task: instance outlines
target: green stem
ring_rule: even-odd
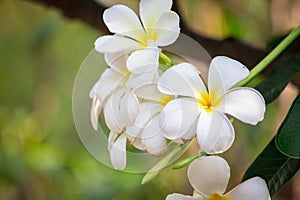
[[[182,160],[176,163],[171,167],[174,169],[178,169],[183,167],[187,165],[193,161],[194,160],[200,157],[207,155],[205,152],[201,152],[192,156]]]
[[[172,60],[165,54],[161,51],[160,50],[159,56],[166,64],[166,65],[170,67],[173,66]]]
[[[193,193],[193,197],[197,197],[201,196],[199,192],[194,189]]]
[[[293,30],[279,45],[275,48],[260,62],[251,70],[249,76],[235,85],[234,87],[239,87],[244,86],[248,83],[253,79],[262,71],[276,58],[300,35],[300,26],[299,26]]]

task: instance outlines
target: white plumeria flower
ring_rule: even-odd
[[[154,73],[153,72],[149,73],[135,74],[130,73],[126,67],[126,62],[129,55],[122,52],[121,53],[105,54],[105,61],[111,68],[106,69],[90,92],[90,96],[93,100],[91,108],[91,120],[93,128],[96,130],[98,129],[98,118],[103,108],[105,122],[110,131],[108,142],[108,147],[112,164],[116,169],[123,170],[126,166],[126,143],[127,139],[134,140],[133,146],[140,149],[143,145],[132,136],[128,136],[125,132],[127,126],[131,126],[134,122],[139,112],[139,103],[136,95],[132,92],[136,87],[140,87],[158,80],[159,76],[158,71]]]
[[[224,56],[217,56],[211,62],[208,77],[208,86],[205,85],[199,75],[199,71],[195,67],[190,64],[186,63],[179,64],[167,70],[160,78],[158,87],[161,92],[170,95],[177,95],[183,97],[170,101],[164,108],[161,115],[160,121],[165,137],[172,140],[185,139],[189,139],[197,134],[197,140],[201,150],[209,154],[221,153],[225,151],[232,145],[235,136],[233,127],[226,115],[226,113],[246,123],[254,125],[263,119],[265,110],[265,103],[261,94],[252,88],[242,87],[231,89],[230,88],[249,75],[249,70],[239,62]]]
[[[135,75],[137,74],[131,74],[126,67],[126,62],[129,54],[119,53],[115,53],[113,54],[106,54],[104,58],[106,62],[110,67],[104,71],[100,78],[96,83],[91,90],[89,95],[91,99],[93,99],[91,110],[91,120],[93,128],[96,130],[98,129],[98,118],[101,112],[103,106],[105,102],[112,93],[118,88],[122,87],[126,87],[130,89],[134,89],[135,87],[139,87],[144,84],[147,84],[158,79],[158,72],[154,73],[146,73]]]
[[[126,144],[128,136],[125,132],[127,126],[131,126],[134,122],[139,112],[139,103],[137,97],[132,91],[135,88],[158,80],[159,75],[154,73],[132,74],[126,69],[126,62],[128,55],[121,53],[114,54],[105,54],[105,62],[111,67],[106,69],[98,81],[93,87],[90,93],[90,97],[93,101],[91,109],[91,120],[93,128],[96,130],[98,129],[98,117],[103,109],[104,117],[107,126],[110,130],[108,141],[108,148],[112,164],[115,168],[121,170],[126,167]],[[136,140],[133,145],[137,148],[143,146]],[[130,135],[130,139],[134,140],[134,138]]]
[[[173,96],[164,94],[160,92],[157,87],[157,83],[151,83],[153,84],[146,85],[136,90],[135,93],[139,98],[143,99],[143,101],[140,105],[140,111],[137,117],[135,122],[132,126],[128,126],[126,131],[127,135],[131,136],[131,140],[133,144],[137,143],[143,145],[138,149],[147,150],[149,154],[156,156],[160,156],[164,154],[167,150],[167,139],[163,135],[162,130],[159,124],[160,113],[163,108],[169,101],[173,99]]]
[[[205,156],[200,158],[193,161],[190,165],[188,169],[188,177],[190,182],[193,187],[201,196],[189,196],[175,193],[167,196],[166,200],[271,200],[269,193],[266,183],[263,179],[259,177],[255,177],[248,180],[244,182],[237,186],[227,193],[225,193],[226,188],[229,181],[230,175],[230,168],[227,162],[223,158],[216,156]]]
[[[95,49],[100,52],[107,54],[119,52],[126,52],[131,54],[127,61],[127,66],[130,72],[138,74],[152,71],[158,68],[159,49],[158,46],[166,46],[175,42],[180,32],[179,23],[179,18],[177,14],[171,10],[172,0],[140,0],[140,13],[141,21],[135,13],[129,7],[122,5],[115,5],[105,11],[103,15],[103,19],[110,32],[115,33],[115,35],[108,35],[100,37],[95,41]]]
[[[90,92],[89,96],[93,99],[91,110],[91,120],[93,128],[96,130],[98,129],[98,118],[101,112],[103,105],[103,104],[107,98],[111,95],[114,90],[119,87],[124,85],[128,78],[129,73],[126,67],[123,63],[126,62],[127,57],[116,55],[112,57],[120,56],[118,57],[120,58],[113,60],[112,60],[110,55],[106,55],[105,60],[107,63],[111,68],[106,69],[103,73],[100,78],[94,85]]]
[[[110,154],[110,158],[113,166],[117,169],[121,170],[126,167],[126,148],[127,134],[125,133],[126,127],[132,125],[136,119],[139,112],[139,103],[136,95],[125,87],[122,87],[115,90],[112,94],[107,100],[104,107],[104,115],[105,121],[110,131],[108,142],[108,149]]]

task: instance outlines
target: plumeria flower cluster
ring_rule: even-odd
[[[167,149],[167,140],[162,134],[159,121],[162,108],[173,97],[158,91],[157,83],[162,72],[159,68],[159,59],[161,52],[160,47],[170,45],[176,41],[180,32],[178,15],[171,10],[172,0],[142,0],[140,3],[140,19],[129,7],[122,5],[116,5],[106,10],[103,15],[103,20],[109,29],[114,35],[103,36],[98,38],[95,42],[95,49],[99,52],[104,54],[105,61],[110,68],[106,69],[90,92],[90,96],[93,100],[91,111],[91,119],[94,130],[98,130],[98,118],[102,111],[107,126],[110,130],[108,141],[108,147],[112,164],[117,169],[124,169],[126,165],[126,145],[127,141],[137,149],[144,150],[155,156],[159,156],[165,153]]]
[[[98,38],[95,43],[95,49],[99,52],[104,54],[105,61],[109,67],[103,73],[89,93],[92,100],[91,113],[91,120],[93,128],[97,131],[99,116],[103,113],[105,122],[110,131],[108,138],[108,148],[112,164],[116,169],[123,170],[126,166],[126,145],[129,144],[142,151],[146,151],[153,156],[161,156],[168,150],[168,141],[182,144],[196,137],[201,151],[207,154],[216,154],[224,152],[230,148],[235,138],[235,133],[230,118],[236,118],[243,122],[254,125],[263,120],[265,111],[265,103],[261,93],[251,88],[234,86],[249,75],[249,70],[240,62],[224,56],[217,56],[210,62],[207,85],[202,79],[201,73],[196,67],[189,63],[177,63],[166,70],[160,69],[159,58],[165,58],[161,48],[176,42],[180,32],[178,15],[171,10],[172,0],[140,0],[140,19],[129,7],[122,5],[116,5],[106,10],[103,15],[103,19],[108,28],[115,35],[107,35]],[[264,195],[262,199],[267,199],[268,192],[263,180],[259,178],[254,178],[247,181],[225,195],[224,193],[229,177],[229,166],[225,160],[216,156],[208,156],[196,160],[190,165],[188,174],[192,185],[202,196],[196,197],[188,197],[177,194],[168,195],[167,200],[201,199],[214,200],[239,199],[244,192],[249,192],[249,200],[255,199],[254,191],[260,186],[259,195]]]

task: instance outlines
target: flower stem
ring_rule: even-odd
[[[239,87],[244,86],[248,83],[253,79],[262,71],[276,58],[300,35],[300,26],[299,26],[293,30],[279,45],[275,48],[260,62],[251,70],[249,76],[235,85],[234,87]]]
[[[168,67],[174,66],[173,65],[173,63],[171,59],[165,54],[161,51],[159,53],[159,57],[163,60]]]
[[[197,197],[201,196],[199,192],[194,189],[193,193],[193,197]]]
[[[194,160],[200,157],[207,155],[205,152],[201,152],[192,156],[182,160],[176,163],[171,167],[174,169],[179,169],[187,165],[193,161]]]

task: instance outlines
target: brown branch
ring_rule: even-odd
[[[221,41],[208,38],[201,35],[191,30],[185,25],[187,23],[181,23],[181,27],[182,33],[188,35],[194,39],[202,45],[208,52],[212,57],[219,55],[226,55],[230,57],[234,58],[240,61],[246,65],[250,68],[256,64],[268,53],[261,49],[259,49],[243,43],[233,38],[227,39]],[[79,19],[84,22],[100,30],[104,33],[109,33],[102,19],[102,15],[106,7],[97,3],[92,0],[29,0],[43,4],[49,7],[54,7],[60,10],[65,17],[72,19]],[[180,14],[176,1],[174,1],[173,10]]]
[[[267,55],[268,51],[254,47],[250,45],[233,38],[229,38],[224,40],[217,40],[206,37],[199,34],[189,28],[183,20],[185,20],[181,16],[181,32],[191,37],[204,47],[212,57],[219,55],[225,55],[240,61],[241,62],[251,69],[263,58]],[[31,1],[43,4],[49,7],[53,7],[61,11],[64,16],[71,19],[78,19],[86,23],[99,30],[104,34],[108,34],[109,32],[104,23],[102,19],[102,15],[106,7],[98,3],[93,0],[25,0],[27,1]],[[180,11],[176,1],[174,0],[173,10],[180,14]],[[300,80],[296,80],[295,84],[300,88]]]

